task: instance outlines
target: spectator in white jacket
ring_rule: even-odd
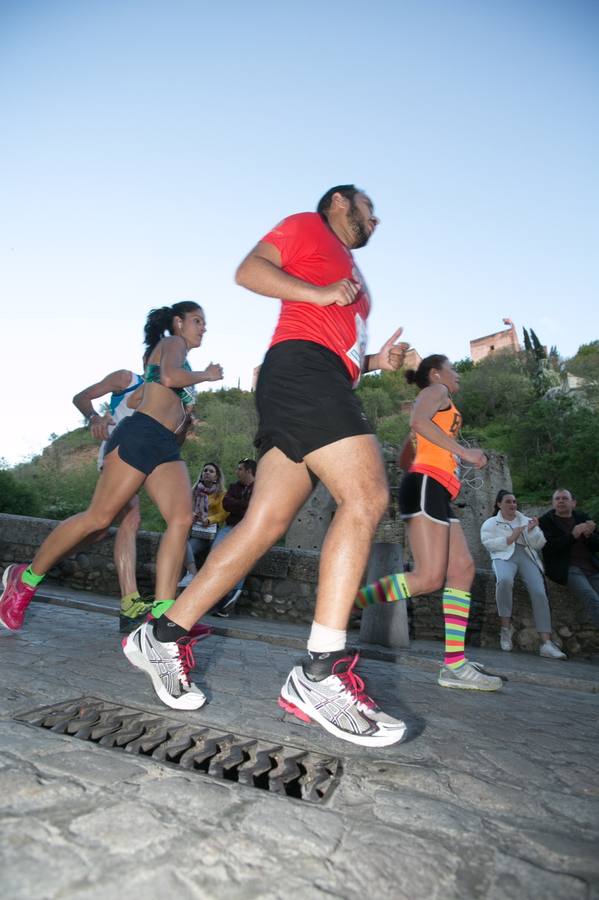
[[[566,659],[566,655],[551,641],[551,617],[543,573],[543,565],[538,551],[544,546],[546,540],[540,528],[536,517],[530,518],[519,512],[514,494],[502,489],[497,496],[495,504],[495,515],[485,521],[481,528],[481,541],[491,555],[493,569],[497,580],[496,589],[496,602],[501,624],[500,645],[502,650],[511,652],[513,629],[512,625],[513,583],[517,572],[525,584],[532,602],[535,624],[541,640],[540,655],[552,659]]]

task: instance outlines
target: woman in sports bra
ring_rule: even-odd
[[[42,544],[30,565],[12,565],[6,569],[3,578],[4,590],[0,599],[0,623],[14,631],[22,626],[25,611],[44,575],[89,536],[108,527],[125,504],[136,494],[143,484],[165,520],[167,526],[161,540],[156,562],[156,600],[167,608],[174,602],[175,590],[183,562],[187,537],[192,521],[191,486],[186,466],[180,457],[180,447],[190,422],[194,398],[191,388],[199,383],[223,378],[222,367],[212,363],[203,371],[191,371],[186,359],[189,350],[199,347],[206,329],[204,313],[199,305],[189,300],[150,312],[145,325],[146,353],[144,359],[147,369],[142,398],[135,412],[118,424],[106,444],[102,470],[89,508],[59,524]]]
[[[391,575],[363,588],[358,594],[356,605],[363,607],[378,602],[387,602],[430,593],[443,588],[443,611],[445,623],[445,658],[438,680],[440,687],[492,691],[502,688],[501,678],[487,675],[466,660],[463,651],[475,568],[462,528],[451,507],[451,502],[460,492],[459,465],[461,460],[476,468],[483,468],[489,461],[482,450],[462,447],[457,440],[462,419],[451,398],[459,387],[459,376],[445,355],[435,354],[422,360],[417,370],[407,370],[405,379],[421,388],[411,414],[411,433],[402,451],[399,462],[405,473],[399,488],[399,501],[402,518],[406,521],[408,538],[414,562],[413,571]]]

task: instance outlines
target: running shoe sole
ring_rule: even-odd
[[[444,688],[475,691],[492,692],[502,689],[502,683],[501,678],[499,685],[491,685],[487,686],[470,684],[469,683],[454,681],[444,681],[440,675],[437,681],[438,685]],[[499,677],[497,676],[488,676],[491,677]]]
[[[383,726],[379,726],[379,732],[372,735],[353,734],[339,728],[320,714],[318,710],[308,704],[303,702],[296,692],[291,696],[288,689],[288,685],[292,675],[290,675],[282,689],[277,704],[286,712],[292,714],[304,722],[314,721],[335,737],[359,745],[369,747],[382,747],[391,745],[400,742],[407,731],[404,723],[393,730],[388,730]]]
[[[155,691],[161,701],[171,708],[181,710],[193,710],[201,708],[206,702],[206,696],[196,687],[196,691],[182,694],[179,698],[172,697],[165,688],[160,678],[156,673],[154,667],[138,649],[132,639],[132,634],[122,640],[123,652],[131,664],[145,673],[150,677]]]

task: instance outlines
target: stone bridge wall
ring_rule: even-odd
[[[252,617],[309,624],[312,620],[318,575],[319,555],[316,551],[275,547],[258,562],[246,580],[245,590],[238,607],[241,613]],[[87,545],[61,563],[49,573],[48,579],[79,590],[118,596],[119,590],[112,556],[114,532],[112,528],[107,538],[98,543]],[[599,632],[586,621],[581,605],[562,588],[550,583],[549,589],[555,630],[570,655],[588,655],[599,651]],[[40,544],[58,523],[50,520],[0,514],[0,570],[11,562],[29,562]],[[473,591],[473,603],[468,635],[468,643],[485,646],[497,646],[499,626],[494,599],[494,578],[488,568],[478,568]],[[443,639],[444,630],[439,594],[415,599],[409,606],[410,632],[413,639]],[[526,650],[535,650],[538,644],[529,599],[524,588],[517,584],[515,590],[514,608],[515,644]],[[140,531],[138,542],[138,583],[143,594],[150,595],[154,587],[156,553],[160,534]],[[401,536],[403,527],[397,518],[381,526],[383,540]],[[471,522],[475,524],[475,515],[469,511]]]

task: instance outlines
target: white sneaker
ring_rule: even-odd
[[[467,661],[464,665],[457,669],[452,669],[446,666],[442,666],[438,679],[438,684],[443,687],[469,690],[490,691],[496,691],[501,689],[503,685],[501,678],[494,676],[490,676],[485,674],[472,664]]]
[[[541,657],[559,660],[567,659],[566,654],[561,651],[553,642],[549,640],[542,644],[539,652]]]
[[[190,646],[180,645],[176,642],[159,642],[154,636],[152,623],[145,623],[122,640],[123,651],[132,665],[149,675],[157,695],[166,705],[174,709],[187,710],[198,709],[205,704],[206,698],[202,691],[189,679],[188,673],[194,664]]]
[[[500,646],[502,651],[509,652],[513,650],[513,642],[512,637],[514,628],[511,625],[506,627],[501,627],[500,632]]]
[[[314,721],[335,737],[356,744],[368,747],[384,747],[400,742],[406,734],[406,725],[402,720],[396,719],[383,712],[373,699],[366,694],[364,682],[354,670],[358,660],[358,653],[344,650],[328,654],[318,654],[322,661],[328,660],[325,664],[330,674],[320,680],[314,680],[306,674],[302,665],[295,667],[289,675],[279,697],[279,706],[287,712],[306,722]],[[309,667],[312,660],[305,663]]]
[[[178,582],[178,587],[185,588],[190,585],[195,575],[189,572]]]

